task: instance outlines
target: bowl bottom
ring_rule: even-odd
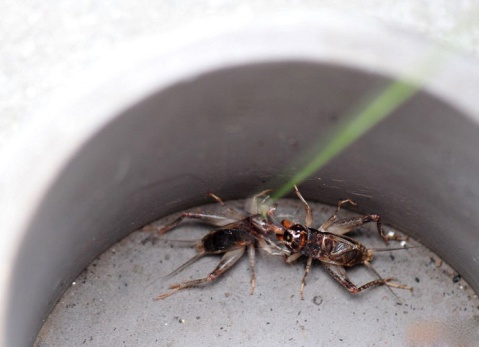
[[[112,247],[93,262],[72,284],[62,297],[45,323],[34,346],[88,346],[201,345],[318,345],[354,344],[361,340],[361,345],[418,346],[441,343],[468,346],[479,340],[479,300],[467,283],[446,264],[424,247],[376,253],[372,264],[382,277],[394,277],[400,282],[414,287],[413,291],[393,289],[401,302],[385,287],[369,289],[357,295],[348,294],[318,263],[314,262],[305,287],[304,301],[300,300],[299,289],[305,263],[302,258],[294,264],[286,264],[281,258],[260,253],[256,258],[256,287],[254,295],[250,296],[250,276],[247,255],[214,283],[198,288],[187,289],[161,301],[152,300],[157,295],[167,291],[170,284],[206,276],[219,262],[219,256],[205,257],[172,278],[163,277],[195,255],[195,250],[181,242],[167,242],[153,238],[146,231],[136,231]],[[209,227],[193,221],[183,224],[165,237],[177,240],[197,240],[207,233]],[[304,221],[304,209],[298,200],[280,200],[277,214],[300,222]],[[365,225],[351,235],[369,247],[386,247],[378,236],[374,225]],[[375,278],[363,265],[347,270],[350,278],[355,284],[362,284]],[[334,207],[311,202],[316,227],[334,212]],[[201,207],[202,211],[214,212],[223,209],[217,203]],[[159,220],[154,224],[163,225],[173,220],[177,214]],[[351,212],[342,210],[339,216],[352,216]],[[244,201],[229,202],[240,207],[244,205]],[[400,233],[387,225],[384,230]],[[410,245],[418,243],[411,239]]]

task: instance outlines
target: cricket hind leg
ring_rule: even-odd
[[[179,224],[185,220],[191,219],[200,220],[208,225],[220,227],[230,223],[235,220],[221,215],[200,213],[192,212],[184,212],[172,222],[166,225],[159,227],[150,224],[144,227],[143,230],[156,230],[157,236],[161,236],[177,227]]]
[[[337,216],[342,206],[348,203],[356,207],[357,203],[350,199],[339,200],[334,214],[330,217],[320,226],[319,230],[325,232],[330,232],[339,235],[343,235],[356,229],[366,223],[371,222],[370,218],[364,218],[370,216],[357,216],[338,220]],[[381,232],[382,228],[380,228],[381,224],[380,222],[378,229],[380,234],[385,234]]]
[[[220,227],[245,218],[245,212],[243,211],[236,210],[227,206],[222,199],[213,193],[207,194],[225,208],[226,212],[231,216],[229,217],[219,214],[213,214],[197,212],[184,212],[172,222],[168,224],[161,227],[158,227],[150,224],[142,228],[144,231],[157,230],[157,236],[161,236],[177,227],[180,223],[184,221],[189,219],[200,220],[204,223],[211,226]]]
[[[358,287],[348,279],[346,271],[342,266],[324,263],[322,264],[335,280],[341,284],[346,290],[351,293],[356,294],[366,289],[379,286],[385,285],[388,287],[411,290],[413,288],[401,284],[393,283],[391,282],[396,279],[392,277],[386,278],[382,278],[372,267],[369,263],[365,264],[367,266],[378,276],[378,279],[367,283]],[[390,290],[398,301],[399,299],[396,294]]]
[[[320,231],[328,232],[339,235],[344,235],[354,230],[367,223],[372,222],[376,222],[378,232],[382,239],[387,243],[388,237],[384,231],[382,227],[381,219],[379,215],[372,214],[368,215],[357,216],[335,220],[334,222],[328,223],[329,220],[320,227]]]
[[[389,240],[401,241],[404,239],[399,236],[394,234],[390,235],[387,235],[382,227],[382,223],[380,215],[375,214],[370,214],[366,215],[357,216],[335,220],[329,219],[321,226],[319,230],[321,231],[333,233],[339,235],[344,235],[356,229],[365,224],[372,222],[376,223],[378,233],[387,245]]]
[[[384,285],[385,284],[393,295],[396,298],[397,302],[401,302],[400,298],[393,292],[391,288],[404,289],[406,289],[412,291],[413,289],[414,288],[403,284],[390,282],[395,279],[393,277],[385,279],[384,280],[381,276],[373,266],[367,261],[365,261],[364,264],[366,266],[377,276],[379,280],[385,281]]]
[[[214,281],[216,279],[229,269],[241,258],[245,251],[245,247],[241,247],[227,252],[222,257],[220,262],[214,270],[206,277],[185,282],[171,285],[170,288],[171,290],[154,298],[154,300],[162,300],[179,291],[188,288],[199,286],[206,283]]]
[[[354,230],[367,223],[376,222],[377,229],[380,236],[384,241],[387,244],[389,240],[402,241],[405,239],[395,234],[390,235],[386,234],[382,226],[381,216],[374,214],[364,215],[341,219],[337,220],[337,216],[342,206],[348,203],[354,206],[358,204],[350,199],[345,199],[338,202],[335,212],[328,220],[321,225],[319,229],[320,231],[329,232],[339,235],[344,235]]]
[[[335,212],[332,216],[328,218],[328,220],[321,225],[320,230],[324,231],[332,224],[337,220],[337,216],[341,207],[345,204],[348,203],[354,206],[355,206],[358,204],[356,203],[350,199],[346,199],[344,200],[340,200],[337,205]]]

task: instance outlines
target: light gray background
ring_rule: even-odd
[[[18,133],[40,106],[49,101],[50,92],[61,89],[75,74],[91,66],[105,55],[126,42],[139,39],[146,36],[173,31],[194,21],[225,15],[254,16],[271,11],[286,11],[300,7],[319,8],[341,10],[359,15],[366,15],[450,44],[472,55],[479,56],[479,2],[472,0],[409,0],[405,1],[377,0],[346,1],[341,0],[303,1],[275,1],[275,6],[271,7],[271,2],[258,0],[238,1],[219,0],[205,1],[110,0],[98,2],[94,0],[49,2],[37,0],[27,1],[2,0],[0,7],[0,149],[10,137]]]

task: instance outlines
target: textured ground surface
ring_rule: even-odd
[[[150,242],[148,233],[139,231],[132,234],[111,248],[86,269],[65,294],[46,323],[36,343],[37,347],[84,346],[160,346],[279,345],[312,346],[352,345],[356,343],[366,346],[474,346],[479,338],[479,300],[464,281],[456,276],[452,269],[425,248],[378,253],[373,264],[382,277],[394,276],[403,283],[415,287],[412,293],[406,290],[393,290],[403,303],[397,304],[394,296],[384,287],[367,290],[356,296],[348,294],[317,262],[313,267],[305,289],[305,301],[299,299],[299,288],[304,266],[303,260],[288,266],[280,257],[258,256],[256,265],[257,285],[254,295],[250,297],[249,266],[246,256],[217,282],[204,287],[185,290],[162,301],[153,301],[154,297],[168,290],[169,284],[206,276],[218,263],[220,257],[212,256],[201,260],[174,277],[166,280],[161,278],[196,254],[193,248],[162,242]],[[200,239],[208,229],[195,223],[188,223],[174,231],[167,237],[177,240]],[[354,236],[369,247],[384,247],[374,226],[364,226]],[[293,200],[284,200],[280,212],[299,221],[304,221],[302,206]],[[357,267],[348,272],[357,285],[375,278],[365,267]],[[334,208],[313,203],[316,225],[330,216]],[[172,220],[171,216],[157,223],[162,225]]]

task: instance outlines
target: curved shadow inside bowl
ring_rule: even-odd
[[[225,199],[245,197],[264,188],[273,177],[287,180],[284,169],[319,137],[325,136],[338,119],[373,90],[385,86],[388,80],[381,76],[340,66],[300,61],[286,61],[238,66],[207,73],[156,92],[120,114],[86,143],[59,175],[30,224],[15,266],[15,277],[11,289],[9,332],[13,334],[15,327],[24,327],[36,332],[56,301],[71,282],[89,263],[115,242],[142,225],[170,213],[206,202],[206,194],[213,191]],[[474,150],[479,147],[479,128],[456,109],[425,92],[421,92],[348,150],[303,184],[301,189],[306,199],[332,203],[341,197],[354,197],[363,211],[376,211],[388,223],[408,233],[436,252],[464,276],[475,289],[479,288],[477,261],[479,215],[475,211],[479,194],[477,179],[479,159]]]

